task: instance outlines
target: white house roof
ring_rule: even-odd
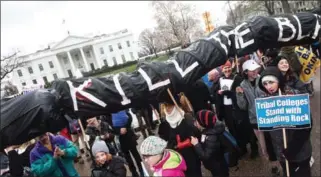
[[[69,36],[64,39],[60,42],[59,42],[53,46],[52,47],[51,49],[54,50],[60,48],[62,48],[76,44],[86,42],[92,39],[92,38],[83,37],[79,36],[75,36],[71,35],[72,36]]]

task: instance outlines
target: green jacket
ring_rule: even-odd
[[[37,176],[51,176],[60,177],[64,176],[75,177],[80,176],[74,167],[74,158],[77,157],[78,150],[72,142],[61,136],[49,136],[53,150],[57,145],[61,149],[65,151],[65,155],[57,159],[53,158],[53,151],[50,151],[39,142],[35,146],[31,152],[30,157],[31,171]]]

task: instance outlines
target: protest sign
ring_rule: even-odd
[[[258,125],[258,129],[263,131],[266,130],[272,130],[284,128],[291,129],[295,129],[310,128],[311,126],[310,112],[309,99],[309,94],[300,94],[298,95],[286,95],[263,98],[260,98],[255,100],[257,119]]]

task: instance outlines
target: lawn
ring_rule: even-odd
[[[97,75],[93,75],[96,77],[99,76],[97,77],[104,76],[110,74],[114,74],[122,72],[133,72],[136,68],[136,64],[134,64],[132,65],[118,69],[111,71],[103,73]],[[158,58],[154,58],[146,61],[163,61],[168,60],[168,56],[166,55],[162,55],[164,56],[159,56]]]

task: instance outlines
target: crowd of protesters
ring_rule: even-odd
[[[16,176],[81,176],[75,168],[75,163],[83,164],[85,161],[92,162],[92,175],[99,177],[124,177],[128,174],[126,165],[133,177],[146,176],[146,168],[153,172],[154,176],[162,176],[199,177],[203,176],[202,165],[211,172],[213,177],[228,177],[230,168],[236,166],[249,151],[251,158],[264,158],[271,171],[271,175],[276,176],[285,175],[286,170],[285,159],[289,162],[290,177],[307,177],[311,176],[309,161],[312,155],[312,148],[310,138],[311,128],[299,130],[286,130],[288,144],[288,148],[283,148],[283,138],[281,130],[271,131],[260,131],[258,127],[255,103],[256,98],[279,96],[280,92],[284,95],[306,93],[313,95],[313,82],[305,83],[300,80],[301,69],[300,56],[296,55],[294,48],[270,49],[241,57],[228,59],[226,63],[212,70],[207,74],[210,85],[205,84],[202,79],[197,80],[187,91],[177,94],[167,94],[161,103],[155,102],[115,113],[81,120],[70,120],[68,126],[56,134],[46,133],[39,137],[20,146],[11,146],[1,153],[1,175]],[[311,47],[311,55],[320,59],[320,52],[315,43]],[[132,127],[133,114],[139,123],[138,131]],[[137,141],[140,137],[139,131],[143,132],[143,141],[139,148]],[[152,116],[156,113],[159,117],[158,126]],[[224,138],[227,132],[232,140]]]

